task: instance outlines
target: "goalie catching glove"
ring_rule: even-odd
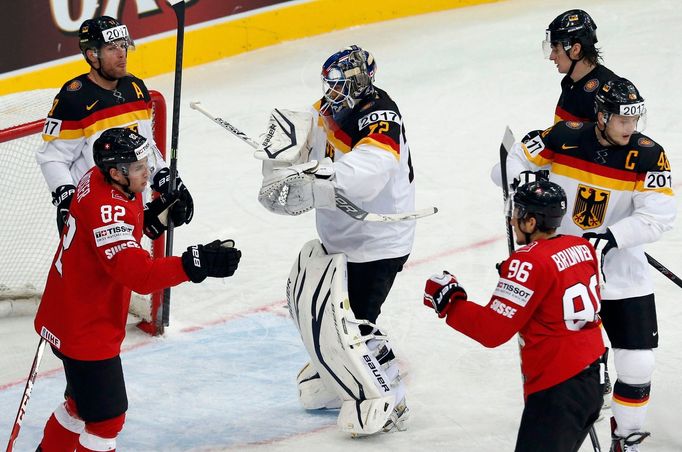
[[[234,247],[235,242],[232,240],[216,240],[205,245],[196,245],[188,247],[186,251],[181,256],[183,267],[190,280],[195,283],[200,283],[207,277],[228,277],[234,274],[238,266],[241,256],[241,252]]]
[[[424,305],[435,310],[439,317],[442,318],[446,316],[448,310],[456,300],[466,300],[467,296],[466,291],[459,285],[455,276],[446,271],[439,275],[437,274],[431,276],[426,282],[423,301]]]
[[[259,202],[269,211],[283,215],[299,215],[315,208],[330,209],[335,209],[335,188],[332,180],[334,173],[331,159],[325,158],[322,162],[312,161],[296,165],[275,167],[271,170],[265,171],[263,183],[258,196]],[[267,161],[264,161],[265,170]]]

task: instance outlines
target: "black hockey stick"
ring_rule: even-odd
[[[185,0],[168,0],[175,13],[177,21],[177,31],[175,65],[171,138],[170,182],[168,188],[170,193],[177,188],[177,157],[181,96],[182,68],[184,40],[185,6]],[[157,331],[162,335],[164,327],[169,325],[171,289],[166,287],[163,294],[162,315],[157,317]],[[172,221],[169,216],[167,233],[166,234],[166,245],[165,254],[170,257],[173,252],[173,238],[174,226]]]
[[[30,372],[27,381],[12,429],[7,447],[6,452],[12,452],[16,441],[18,437],[22,422],[38,371],[47,341],[41,337],[39,342]]]
[[[647,253],[645,253],[648,263],[679,287],[682,287],[682,280],[670,270],[662,264]]]
[[[509,255],[513,253],[515,249],[513,235],[513,231],[510,222],[511,210],[512,204],[511,204],[506,166],[506,162],[508,154],[515,141],[514,135],[507,125],[500,147],[499,156],[500,154],[500,165],[502,184],[503,194],[506,212],[505,213],[507,240]],[[601,447],[593,424],[588,431],[594,452],[601,452]]]
[[[370,213],[359,207],[342,195],[337,191],[335,191],[335,203],[337,208],[354,219],[360,221],[390,222],[410,220],[414,220],[434,214],[438,212],[437,207],[432,207],[412,212],[389,214]],[[200,105],[199,101],[193,101],[189,103],[191,108],[198,111],[210,119],[219,126],[228,131],[255,149],[259,149],[260,145],[242,131],[222,118],[215,116]]]
[[[514,243],[513,232],[510,222],[511,211],[508,208],[511,204],[508,181],[506,165],[507,156],[510,148],[514,143],[515,139],[511,129],[507,126],[501,143],[499,152],[504,206],[505,210],[506,232],[509,255],[513,253],[515,249]]]

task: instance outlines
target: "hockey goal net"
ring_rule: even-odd
[[[15,315],[31,315],[35,312],[44,288],[47,275],[59,241],[56,223],[56,211],[51,202],[51,195],[35,158],[35,152],[42,144],[41,134],[45,117],[58,90],[46,89],[0,96],[0,219],[1,223],[0,236],[0,317]],[[146,332],[156,335],[162,332],[161,315],[162,291],[148,296],[133,294],[130,312],[140,319],[139,327]],[[150,91],[155,140],[164,157],[166,152],[166,105],[163,96],[158,91]],[[145,236],[143,244],[153,256],[163,256],[165,249],[165,238],[161,237],[152,243]]]

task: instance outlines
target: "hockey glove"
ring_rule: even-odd
[[[52,203],[57,209],[57,225],[59,234],[61,235],[66,221],[72,199],[76,188],[74,185],[67,184],[58,187],[52,194]]]
[[[334,174],[333,167],[328,158],[319,163],[315,160],[301,164],[284,167],[276,168],[269,173],[264,175],[264,180],[258,196],[259,202],[268,210],[274,213],[285,215],[299,215],[315,208],[328,209],[335,209],[335,191],[332,179]]]
[[[235,272],[238,266],[241,256],[241,252],[234,247],[235,242],[232,240],[216,240],[208,244],[191,246],[181,255],[183,267],[191,281],[195,283],[200,283],[207,277],[225,277],[232,276]]]
[[[157,198],[146,204],[144,208],[144,223],[143,230],[145,235],[151,239],[154,240],[161,236],[167,230],[169,210],[177,203],[179,202],[180,194],[178,190],[168,193],[163,193]]]
[[[459,285],[455,276],[446,271],[439,275],[432,275],[426,282],[423,301],[424,305],[435,310],[439,317],[442,318],[446,316],[449,309],[455,300],[461,299],[466,301],[467,297],[466,291]]]
[[[534,182],[541,180],[549,180],[549,170],[540,170],[538,171],[523,171],[515,178],[513,180],[511,187],[512,192],[515,192],[519,187],[529,183]]]
[[[179,202],[174,204],[170,211],[170,215],[174,225],[179,226],[183,224],[187,224],[192,220],[194,211],[193,199],[179,175],[176,179],[176,189],[180,192]],[[160,193],[167,193],[170,181],[170,172],[169,168],[161,168],[154,176],[151,188]]]
[[[606,279],[603,270],[604,257],[611,250],[618,247],[617,243],[611,231],[607,228],[605,232],[601,233],[591,232],[584,233],[583,237],[591,243],[596,252],[600,271],[603,283]]]

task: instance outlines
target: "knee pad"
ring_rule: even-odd
[[[640,350],[634,350],[613,348],[614,361],[618,380],[626,384],[633,385],[640,385],[650,383],[655,364],[655,357],[652,349]]]

